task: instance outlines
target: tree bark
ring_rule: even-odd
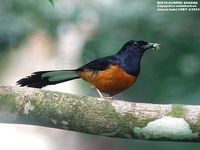
[[[191,105],[169,104],[165,105],[129,102],[117,100],[102,99],[94,97],[73,95],[71,94],[48,91],[30,88],[24,88],[5,86],[0,86],[0,123],[18,123],[44,126],[70,130],[91,134],[123,138],[128,138],[137,139],[166,141],[195,142],[200,142],[200,106]]]

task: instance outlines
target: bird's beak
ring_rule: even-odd
[[[145,50],[153,48],[155,50],[159,50],[160,48],[160,44],[156,43],[149,43],[143,47]]]

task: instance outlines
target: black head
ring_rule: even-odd
[[[155,47],[156,43],[149,43],[145,41],[139,41],[131,40],[127,42],[126,42],[120,50],[119,53],[123,53],[125,52],[139,54],[143,55],[145,51],[152,48],[157,48]]]

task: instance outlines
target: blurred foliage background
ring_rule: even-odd
[[[126,100],[130,100],[155,103],[171,103],[194,104],[200,104],[199,98],[200,96],[200,38],[200,12],[156,12],[156,1],[138,0],[57,0],[54,7],[46,0],[7,0],[0,3],[0,85],[8,84],[13,86],[17,80],[37,70],[60,69],[75,68],[96,58],[106,56],[117,52],[125,42],[132,39],[161,43],[161,51],[148,51],[144,56],[142,61],[140,77],[134,85],[124,92],[117,95],[116,98]],[[183,150],[190,149],[199,149],[200,145],[186,143],[152,142],[104,138],[96,136],[90,136],[76,133],[77,138],[74,140],[75,145],[81,144],[80,139],[85,138],[84,143],[91,143],[86,145],[84,149],[114,149],[118,150],[139,149],[148,149],[152,150],[163,149],[163,150],[174,149],[178,146]],[[87,95],[98,96],[95,90],[90,88],[86,82],[77,80],[69,83],[60,84],[53,87],[47,87],[47,89],[75,93],[83,95]],[[109,141],[109,147],[104,145]],[[69,136],[75,133],[70,133]]]

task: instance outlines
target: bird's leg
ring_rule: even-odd
[[[103,94],[99,91],[100,90],[96,88],[96,90],[100,96],[101,98],[106,99],[113,99],[113,97],[111,96],[107,97],[103,96]]]
[[[96,88],[96,90],[102,99],[103,98],[104,98],[103,94],[99,91],[100,90]]]

